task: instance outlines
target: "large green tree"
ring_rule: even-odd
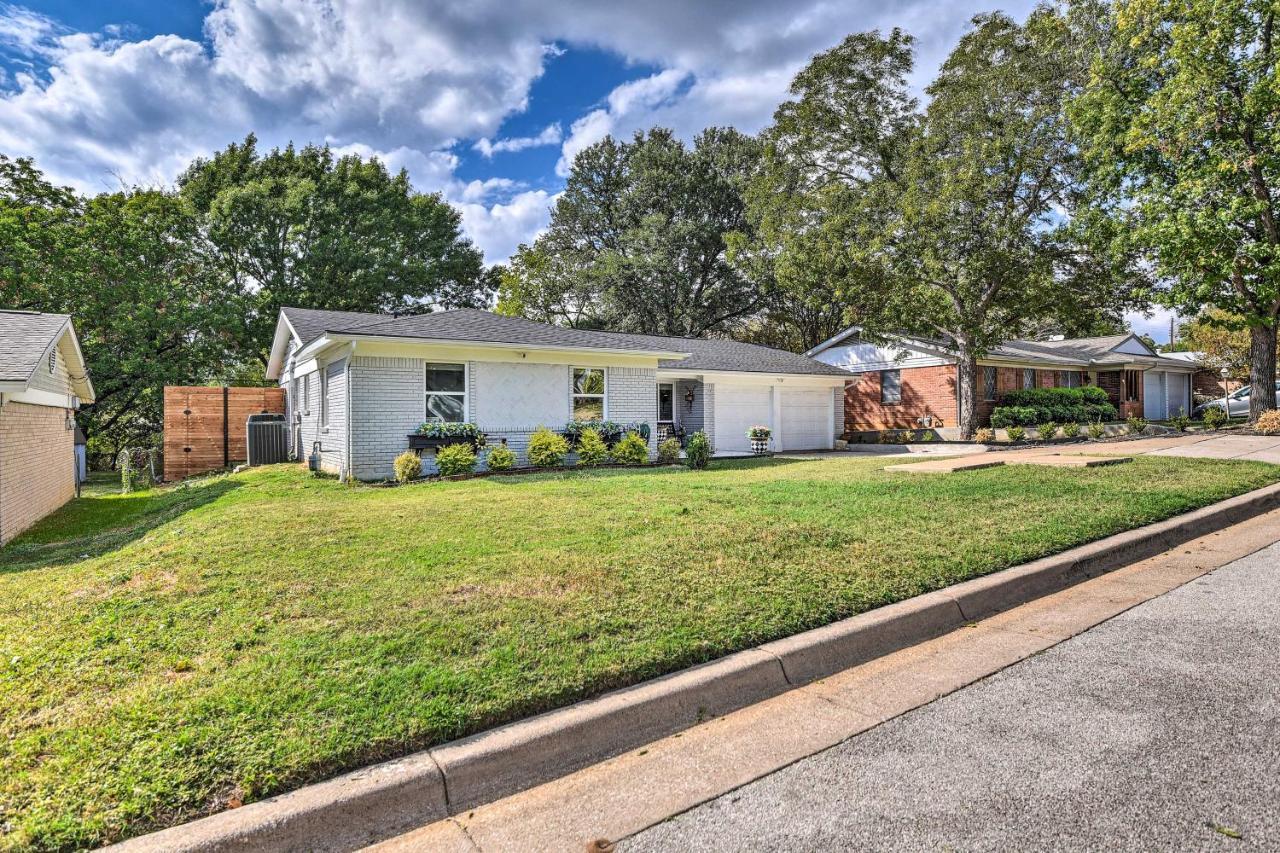
[[[1154,292],[1157,299],[1191,314],[1209,305],[1242,319],[1250,335],[1249,377],[1255,389],[1250,405],[1251,420],[1275,406],[1277,318],[1280,313],[1280,216],[1275,195],[1280,191],[1280,82],[1278,78],[1276,20],[1280,7],[1274,0],[1118,0],[1113,4],[1087,3],[1082,20],[1101,20],[1099,48],[1087,89],[1073,106],[1072,116],[1086,140],[1099,206],[1112,217],[1114,242],[1146,251],[1162,280]]]
[[[235,284],[244,302],[239,344],[245,354],[265,361],[279,307],[290,305],[324,309],[412,313],[444,308],[487,305],[495,282],[484,269],[482,254],[461,234],[459,213],[438,195],[415,192],[406,173],[390,174],[381,162],[352,155],[337,157],[326,147],[283,148],[261,154],[252,135],[241,144],[233,144],[209,159],[196,161],[179,179],[181,194],[203,218],[204,232],[215,251],[217,270]]]
[[[688,147],[669,130],[658,128],[622,143],[610,137],[581,151],[575,158],[565,188],[556,203],[548,230],[531,246],[520,248],[505,274],[500,301],[501,309],[542,319],[635,332],[693,336],[730,332],[762,307],[762,290],[727,256],[726,233],[749,230],[742,193],[760,161],[757,141],[732,129],[708,128]]]
[[[776,241],[775,257],[821,253],[835,277],[829,284],[848,319],[879,333],[910,332],[938,339],[954,353],[959,364],[960,428],[968,435],[976,428],[977,359],[1001,342],[1050,323],[1060,327],[1095,326],[1099,315],[1115,315],[1122,304],[1115,283],[1121,260],[1089,253],[1066,225],[1078,200],[1076,162],[1063,107],[1083,78],[1083,54],[1062,14],[1041,6],[1021,25],[1003,14],[978,15],[927,90],[930,102],[922,114],[908,94],[907,79],[912,67],[912,40],[900,32],[856,34],[815,60],[797,78],[768,135],[770,164],[759,199],[765,234]]]

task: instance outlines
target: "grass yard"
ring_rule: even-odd
[[[283,465],[125,497],[93,490],[0,552],[0,849],[64,849],[96,845],[249,801],[377,760],[396,756],[1156,520],[1280,480],[1280,467],[1255,463],[1145,457],[1128,464],[1083,471],[1012,466],[948,476],[900,476],[883,472],[884,459],[835,458],[720,462],[704,473],[679,469],[617,470],[423,484],[397,489],[346,487]]]

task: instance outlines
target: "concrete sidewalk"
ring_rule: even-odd
[[[648,830],[618,846],[624,851],[981,850],[1280,850],[1280,544],[1204,576],[989,678]]]

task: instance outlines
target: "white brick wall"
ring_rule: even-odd
[[[640,422],[650,424],[649,448],[651,458],[656,449],[656,429],[657,413],[656,386],[657,378],[655,369],[621,367],[609,367],[607,371],[607,381],[606,390],[608,419],[618,423]]]
[[[352,435],[353,473],[357,479],[368,480],[383,479],[394,475],[393,460],[408,448],[407,436],[419,427],[425,417],[425,363],[423,359],[356,356],[351,364],[353,423]],[[430,454],[423,456],[424,463],[428,463]]]
[[[305,403],[300,402],[301,414],[299,459],[305,462],[309,456],[315,443],[320,441],[322,469],[331,473],[340,473],[343,468],[345,449],[346,397],[344,360],[320,368],[328,372],[329,422],[327,430],[321,426],[322,409],[320,371],[315,371],[299,377],[299,396]]]

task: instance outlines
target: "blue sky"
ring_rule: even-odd
[[[495,263],[543,228],[573,154],[609,133],[624,135],[656,125],[671,127],[686,140],[708,125],[732,125],[752,134],[767,125],[795,72],[813,55],[857,31],[901,27],[918,38],[916,88],[924,87],[975,13],[998,8],[1021,18],[1033,0],[699,0],[655,0],[603,3],[592,0],[157,0],[0,0],[0,154],[32,156],[51,177],[85,191],[170,183],[186,164],[254,131],[265,145],[326,141],[336,149],[381,157],[394,168],[406,167],[418,188],[440,192],[462,212],[465,230]],[[1158,316],[1134,325],[1166,340],[1168,319]]]

